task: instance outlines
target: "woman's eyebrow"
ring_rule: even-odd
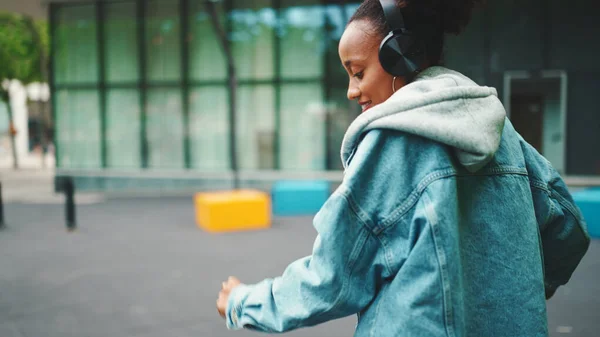
[[[344,65],[350,72],[351,70],[351,66],[353,63],[353,62],[357,63],[355,62],[360,62],[360,59],[356,60],[349,59],[349,60],[344,61]]]

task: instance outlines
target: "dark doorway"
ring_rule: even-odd
[[[544,119],[543,98],[541,95],[521,94],[516,94],[511,97],[511,120],[516,130],[521,134],[523,138],[541,153],[543,153],[543,125]]]
[[[516,130],[522,135],[525,140],[538,150],[561,174],[565,173],[566,126],[567,86],[567,77],[565,72],[560,70],[546,70],[539,72],[514,71],[505,73],[505,89],[503,102],[507,108],[507,113]]]

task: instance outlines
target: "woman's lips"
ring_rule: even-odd
[[[362,109],[362,112],[364,112],[368,110],[371,106],[371,101],[366,101],[368,102],[359,102],[360,105]]]

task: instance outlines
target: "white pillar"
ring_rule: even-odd
[[[17,132],[15,139],[17,155],[20,161],[27,157],[29,153],[28,123],[27,96],[26,88],[22,85],[20,81],[12,80],[9,87],[11,104],[13,116],[13,122]]]

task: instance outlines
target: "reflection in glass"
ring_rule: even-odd
[[[190,55],[189,59],[190,65],[190,78],[194,80],[225,80],[227,77],[227,68],[226,59],[219,40],[213,28],[210,16],[205,9],[205,0],[194,0],[190,3],[191,9],[189,16],[189,21],[190,32],[188,39]],[[222,6],[217,4],[221,17],[220,16],[222,26],[225,17],[220,11]]]
[[[325,20],[323,6],[309,4],[318,4],[320,1],[302,1],[303,6],[295,6],[282,9],[282,19],[280,28],[278,35],[281,40],[281,78],[308,78],[321,76],[323,71],[323,59],[325,50],[324,31],[324,24]]]
[[[329,155],[328,162],[330,166],[327,168],[334,170],[342,170],[343,168],[340,157],[340,151],[343,138],[347,129],[354,119],[359,115],[361,110],[356,101],[349,101],[346,97],[346,88],[335,88],[331,90],[331,100],[328,105],[328,111],[330,118],[330,122],[328,132],[329,137],[328,138]]]
[[[107,3],[103,5],[105,18],[104,27],[105,31],[104,38],[105,45],[104,50],[106,66],[106,82],[129,82],[137,81],[139,76],[136,21],[132,19],[136,14],[135,2],[125,2],[123,3]]]
[[[325,149],[326,109],[322,98],[323,89],[320,84],[284,84],[281,89],[282,101],[281,108],[280,157],[282,169],[291,170],[325,170]]]
[[[274,118],[275,114],[274,105],[274,90],[272,85],[246,85],[239,88],[237,102],[237,145],[238,161],[240,169],[254,170],[261,169],[273,169],[275,165],[274,159],[275,133],[275,126]]]
[[[229,142],[229,108],[227,90],[226,86],[204,86],[190,90],[190,143],[192,167],[205,170],[218,170],[229,169],[230,165]]]
[[[76,6],[68,6],[57,8],[56,13],[56,24],[54,40],[54,70],[55,82],[58,84],[69,83],[93,83],[98,81],[98,63],[96,29],[95,10],[95,5],[78,5]]]
[[[55,135],[59,158],[57,163],[60,168],[101,168],[101,139],[100,132],[99,99],[97,90],[58,90],[55,94],[55,101],[56,108],[60,113],[56,113],[56,126]]]
[[[340,5],[327,5],[325,10],[327,29],[327,51],[328,63],[327,74],[331,84],[337,86],[346,86],[348,81],[348,75],[341,63],[338,53],[338,45],[345,28],[347,21],[351,15],[348,9],[349,5],[344,6]]]
[[[181,60],[179,5],[179,1],[173,0],[149,0],[147,3],[146,41],[147,63],[147,77],[149,81],[161,81],[178,80],[181,76]]]
[[[148,163],[151,168],[184,168],[183,116],[181,106],[181,91],[178,89],[151,89],[148,91],[147,106],[147,136],[149,148],[149,154]]]
[[[270,0],[234,0],[233,5],[234,9],[228,15],[232,30],[229,37],[231,43],[237,74],[240,79],[268,79],[274,77],[274,30],[277,20],[276,12]]]
[[[139,104],[139,94],[137,89],[111,89],[107,91],[106,122],[107,167],[115,168],[141,168],[141,157],[140,138],[141,120]]]

